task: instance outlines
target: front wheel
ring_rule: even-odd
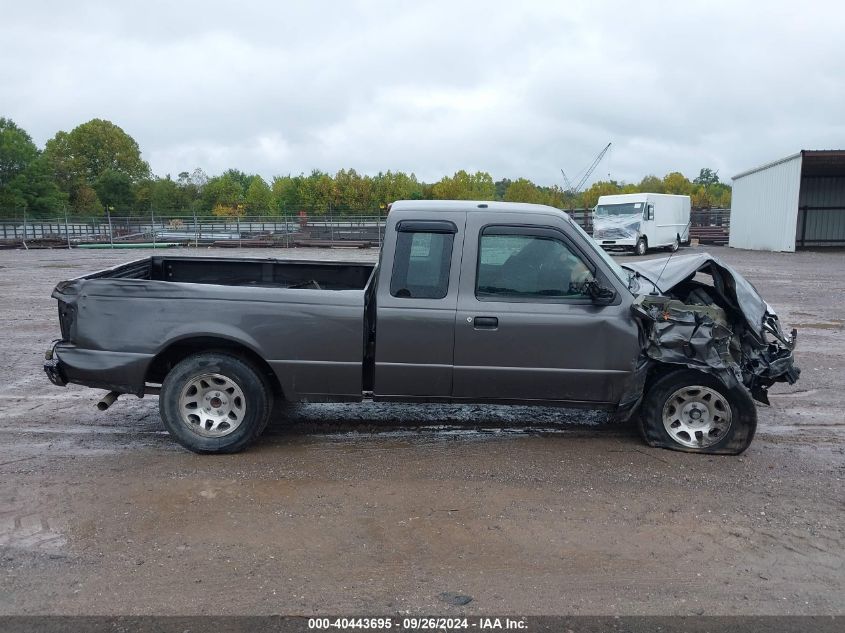
[[[641,413],[641,432],[648,445],[682,451],[715,454],[740,454],[751,444],[756,428],[756,408],[750,395],[742,385],[730,388],[715,376],[692,370],[677,370],[662,376],[652,384],[645,397]]]
[[[272,408],[272,391],[259,372],[246,362],[234,356],[222,353],[200,353],[188,357],[180,362],[168,373],[163,382],[159,402],[160,414],[167,430],[185,448],[198,453],[234,453],[243,449],[256,439],[267,426]]]
[[[639,256],[645,255],[647,251],[647,243],[645,238],[639,238],[635,246],[635,254]]]

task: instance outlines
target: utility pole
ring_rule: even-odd
[[[22,243],[25,249],[29,250],[26,242],[27,226],[27,221],[26,210],[24,207],[23,214],[23,238]]]
[[[69,234],[68,219],[67,207],[64,204],[64,215],[65,227],[67,244],[69,251],[71,248],[71,242]]]
[[[114,248],[113,231],[112,221],[110,212],[113,207],[106,206],[107,215],[108,219],[109,231],[110,244],[112,249]]]

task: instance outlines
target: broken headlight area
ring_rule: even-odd
[[[649,282],[654,289],[653,293],[641,295],[634,303],[633,309],[642,325],[644,337],[643,354],[649,361],[681,365],[718,375],[729,387],[741,383],[756,400],[768,404],[767,389],[776,382],[795,383],[800,373],[793,360],[796,332],[786,336],[774,311],[762,298],[752,284],[730,266],[707,253],[696,254],[630,263],[625,266]]]
[[[776,336],[768,340],[762,345],[753,340],[743,342],[742,349],[742,372],[745,384],[751,392],[754,399],[769,405],[767,392],[769,387],[776,382],[787,382],[791,384],[797,382],[801,370],[795,365],[792,351],[796,343],[797,332],[793,329],[790,337]]]
[[[741,384],[748,389],[756,400],[768,404],[767,390],[773,383],[783,381],[793,383],[797,380],[799,372],[793,361],[792,352],[795,334],[790,338],[784,337],[775,314],[766,313],[772,332],[766,332],[763,342],[748,328],[742,315],[737,315],[718,305],[707,290],[695,288],[682,299],[648,294],[638,297],[632,308],[643,324],[645,339],[643,353],[650,361],[684,366],[717,375],[730,387]]]

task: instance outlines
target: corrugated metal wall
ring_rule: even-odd
[[[801,181],[797,227],[797,245],[802,246],[845,245],[845,176],[804,176]]]
[[[794,251],[801,175],[802,155],[798,154],[760,169],[743,174],[733,180],[731,219],[729,246],[739,248],[775,251]]]

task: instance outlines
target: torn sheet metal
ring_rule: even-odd
[[[646,340],[645,355],[658,362],[680,364],[729,377],[734,385],[742,380],[737,358],[732,354],[731,346],[733,335],[725,311],[716,306],[691,306],[667,297],[642,295],[635,300],[633,307],[634,313],[652,323]]]
[[[651,293],[639,295],[633,306],[633,311],[645,326],[646,342],[643,352],[651,361],[681,365],[719,375],[729,386],[743,384],[757,401],[768,403],[767,390],[774,382],[796,382],[800,371],[794,364],[795,330],[789,337],[784,334],[776,314],[760,296],[753,285],[732,268],[706,253],[637,262],[624,266],[643,277],[653,289]]]
[[[661,294],[669,293],[678,286],[694,277],[699,271],[709,273],[713,279],[714,288],[729,301],[730,307],[740,310],[752,331],[762,341],[764,337],[764,319],[767,312],[774,313],[750,282],[728,265],[707,253],[703,253],[648,260],[623,265],[624,267],[641,275],[653,284]]]

